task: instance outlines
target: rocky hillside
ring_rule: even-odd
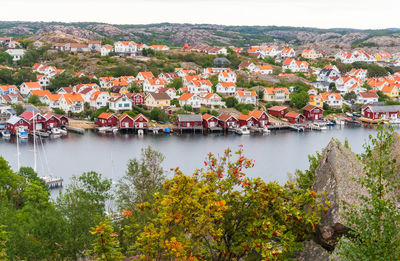
[[[47,35],[60,32],[75,37],[91,40],[96,39],[108,38],[113,40],[130,39],[140,42],[149,43],[153,41],[174,46],[181,46],[187,42],[192,45],[217,45],[222,46],[231,45],[244,47],[264,43],[272,43],[279,44],[288,43],[302,47],[314,47],[323,49],[328,51],[340,48],[361,47],[374,49],[383,48],[395,51],[400,51],[400,29],[373,30],[337,29],[302,28],[290,27],[262,26],[228,26],[203,24],[199,25],[187,24],[171,24],[167,23],[143,25],[115,25],[99,23],[71,23],[25,22],[0,22],[0,35],[8,35],[16,37],[30,35]]]

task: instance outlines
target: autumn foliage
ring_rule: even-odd
[[[320,214],[326,210],[326,206],[316,204],[315,198],[319,196],[313,191],[298,190],[293,183],[288,183],[283,186],[275,182],[265,183],[262,179],[246,177],[245,170],[254,166],[254,161],[244,157],[241,150],[233,154],[230,150],[226,150],[223,156],[217,157],[210,153],[204,163],[204,168],[196,171],[193,175],[184,175],[179,168],[174,170],[176,175],[164,182],[165,193],[155,193],[155,200],[153,204],[146,203],[138,204],[136,209],[123,212],[123,217],[134,222],[134,216],[140,216],[140,212],[150,211],[152,216],[138,234],[132,248],[139,254],[142,259],[163,260],[169,259],[180,260],[238,260],[242,258],[253,258],[267,260],[285,260],[291,257],[293,252],[301,248],[301,242],[310,237],[320,219]]]

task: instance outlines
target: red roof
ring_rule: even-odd
[[[267,110],[272,111],[280,111],[285,110],[288,108],[284,106],[274,106],[270,108]]]
[[[115,114],[104,112],[102,113],[98,116],[98,119],[108,119]]]

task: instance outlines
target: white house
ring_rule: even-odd
[[[212,90],[212,83],[208,80],[192,80],[187,86],[189,93],[196,94],[198,94],[202,92],[211,92]]]
[[[124,94],[122,95],[114,96],[109,98],[109,108],[115,112],[126,111],[132,110],[132,101]]]
[[[291,58],[285,58],[287,59],[283,62],[282,69],[283,71],[288,70],[289,70],[292,72],[304,72],[302,73],[308,72],[308,68],[309,66],[308,62],[304,61],[296,61],[295,59]]]
[[[7,53],[11,56],[13,57],[13,61],[17,61],[21,59],[24,55],[25,54],[25,50],[21,49],[9,49],[5,52]]]
[[[109,45],[105,45],[103,46],[102,46],[100,50],[101,56],[105,56],[109,55],[110,52],[113,52],[114,49],[113,46]]]
[[[235,95],[236,91],[236,84],[233,82],[221,82],[216,85],[216,92],[223,95],[227,96],[231,96]]]
[[[296,55],[294,49],[290,47],[286,47],[282,49],[280,53],[281,59],[296,57],[294,56]]]
[[[42,88],[39,82],[25,82],[20,85],[20,93],[25,96],[29,94],[31,90],[42,90]]]
[[[114,43],[114,49],[116,54],[124,56],[135,56],[137,52],[137,45],[135,42],[131,41],[118,41]]]
[[[50,78],[48,76],[44,75],[37,75],[37,80],[42,87],[45,87],[49,85],[50,83]]]
[[[360,104],[375,103],[377,103],[379,98],[378,94],[375,92],[369,91],[371,92],[360,92],[357,94],[357,98],[356,102]]]
[[[190,105],[192,108],[196,108],[197,109],[201,107],[201,105],[200,100],[198,96],[191,93],[184,93],[178,98],[179,104],[182,107],[186,105]]]
[[[320,94],[323,102],[324,103],[328,104],[331,108],[342,108],[343,100],[342,101],[342,96],[338,93],[322,93]]]
[[[79,94],[74,93],[72,94],[62,94],[60,100],[60,108],[64,110],[65,112],[78,113],[82,112],[84,109],[84,101],[83,97]]]
[[[360,69],[362,68],[358,69],[354,68],[346,74],[348,75],[346,76],[355,77],[361,80],[365,80],[367,77],[367,69]]]
[[[254,70],[254,72],[256,72],[262,74],[271,74],[273,73],[273,69],[271,65],[257,65]]]
[[[110,96],[108,92],[100,91],[95,91],[97,92],[92,93],[90,97],[90,101],[89,103],[91,108],[100,109],[98,108],[106,107],[108,103]]]
[[[142,84],[144,93],[145,92],[158,92],[156,91],[160,88],[166,87],[165,86],[167,83],[167,81],[163,79],[159,78],[148,78],[144,80]]]
[[[238,101],[239,103],[246,104],[253,104],[255,107],[256,105],[257,96],[256,92],[252,91],[237,91],[235,95],[235,97]]]
[[[233,72],[223,72],[219,73],[218,77],[218,81],[221,82],[234,82],[235,84],[236,80],[236,74]]]
[[[225,103],[220,96],[214,93],[200,93],[199,95],[200,103],[208,107],[212,107],[212,108],[216,106],[225,107]]]
[[[139,81],[143,81],[150,78],[155,78],[152,72],[139,72],[137,76],[136,77],[137,80]]]

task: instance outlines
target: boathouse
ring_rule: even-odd
[[[225,130],[234,129],[238,127],[239,126],[237,118],[231,115],[227,114],[222,114],[218,117],[219,125]]]
[[[197,130],[203,130],[202,124],[203,122],[202,115],[198,114],[180,114],[179,116],[178,114],[178,119],[177,123],[178,127],[181,131],[182,132],[184,130],[193,130],[194,132]]]
[[[45,129],[45,123],[46,119],[39,113],[29,111],[25,111],[19,116],[22,118],[28,121],[29,123],[29,130],[32,131],[33,131],[33,125],[35,125],[35,129],[37,130],[41,130]]]
[[[312,121],[316,120],[320,120],[323,119],[323,109],[309,104],[304,107],[303,108],[303,114],[306,120]]]
[[[99,126],[100,127],[106,126],[109,127],[117,126],[118,124],[118,120],[117,116],[111,113],[103,112],[95,119],[95,125]]]
[[[119,126],[118,124],[119,129],[126,129],[124,130],[134,129],[134,122],[135,122],[133,118],[129,115],[125,113],[119,117]]]
[[[6,121],[6,127],[12,134],[16,134],[18,129],[21,130],[27,131],[28,130],[30,125],[29,121],[28,121],[23,118],[16,116],[12,116],[11,118]]]
[[[254,117],[255,121],[254,125],[255,125],[262,128],[267,127],[269,124],[269,119],[267,113],[264,111],[257,110],[253,111],[250,111],[249,114],[250,116]]]
[[[396,119],[399,117],[400,105],[374,105],[371,105],[367,106],[363,111],[363,116],[370,119],[374,120],[383,119]]]
[[[210,129],[217,128],[218,126],[218,119],[214,116],[209,114],[205,114],[202,116],[203,122],[203,127],[206,129]]]
[[[274,106],[270,108],[268,108],[268,113],[273,116],[280,118],[280,117],[284,117],[284,116],[286,113],[287,107],[283,106]]]
[[[134,125],[135,129],[144,129],[148,128],[148,124],[149,122],[148,118],[147,118],[142,114],[141,113],[139,114],[135,117],[133,118],[134,122]]]
[[[295,112],[289,112],[284,116],[285,120],[286,118],[290,123],[295,124],[304,122],[304,118],[305,119],[303,115],[299,113]]]
[[[49,114],[43,114],[44,118],[46,119],[44,123],[44,129],[48,129],[57,128],[61,127],[61,120],[57,117],[55,115]]]
[[[244,126],[251,127],[255,125],[257,121],[258,120],[253,117],[254,116],[248,115],[243,115],[245,114],[238,116],[238,122],[240,127]]]

